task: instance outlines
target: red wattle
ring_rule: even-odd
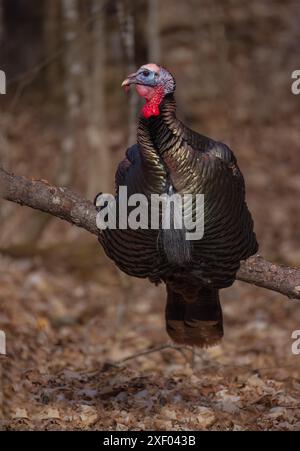
[[[146,103],[143,107],[141,111],[141,113],[144,117],[148,119],[152,116],[158,116],[160,113],[159,106],[164,96],[164,91],[162,87],[158,87],[158,88],[152,90],[152,95],[148,97],[144,96],[146,97]]]
[[[142,115],[146,118],[148,119],[149,118],[152,116],[158,116],[160,113],[158,105],[152,104],[149,102],[147,102],[143,107],[141,111]]]

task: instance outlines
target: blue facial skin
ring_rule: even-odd
[[[136,78],[137,82],[140,84],[148,86],[155,86],[157,82],[158,74],[153,71],[151,71],[148,69],[142,69],[137,73]]]

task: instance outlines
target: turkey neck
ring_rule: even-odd
[[[181,163],[186,155],[187,151],[183,146],[183,141],[184,127],[180,121],[176,118],[176,102],[173,95],[167,95],[160,105],[160,115],[146,119],[143,117],[140,118],[138,129],[138,142],[140,145],[145,174],[160,174],[160,179],[162,175],[165,182],[165,190],[172,185],[175,187],[183,184],[178,182],[178,176],[184,176]]]
[[[180,125],[181,125],[176,117],[176,102],[173,95],[167,95],[159,106],[160,112],[159,116],[153,116],[147,120],[141,116],[138,129],[138,141],[141,146],[146,148],[146,150],[150,148],[162,157],[167,152],[181,140],[181,134]]]

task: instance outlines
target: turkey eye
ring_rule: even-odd
[[[142,72],[142,75],[146,77],[148,77],[150,74],[150,72],[146,70]]]

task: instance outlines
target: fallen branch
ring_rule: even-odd
[[[94,235],[98,235],[99,231],[96,225],[96,217],[97,213],[92,202],[85,199],[70,189],[50,185],[47,181],[31,179],[8,173],[0,168],[0,194],[4,199],[39,210],[60,218],[86,230]],[[267,261],[260,256],[256,255],[241,263],[241,267],[237,274],[237,279],[252,284],[271,290],[276,291],[290,298],[296,299],[300,299],[300,269],[273,264]]]
[[[116,361],[111,362],[107,362],[108,369],[111,366],[118,368],[124,365],[129,361],[134,360],[140,357],[159,352],[166,350],[174,350],[179,352],[188,360],[184,352],[188,350],[192,350],[194,357],[198,357],[201,361],[201,370],[218,369],[228,370],[237,369],[256,374],[265,371],[271,371],[281,369],[299,369],[300,365],[294,364],[280,364],[273,366],[267,366],[257,367],[249,365],[231,364],[232,363],[224,364],[216,360],[209,359],[207,360],[203,351],[203,349],[201,353],[197,353],[194,348],[189,347],[184,345],[183,346],[170,344],[163,344],[156,347],[150,348],[146,348],[131,355],[123,359]]]
[[[156,347],[151,348],[147,348],[131,355],[120,360],[113,362],[114,365],[123,365],[123,364],[140,357],[155,353],[160,352],[167,349],[175,350],[179,352],[184,355],[185,359],[184,351],[188,350],[190,349],[186,346],[181,346],[168,343],[166,344],[160,345]],[[199,354],[195,353],[198,357],[202,358],[203,357]],[[195,351],[191,348],[192,352],[194,352]]]

